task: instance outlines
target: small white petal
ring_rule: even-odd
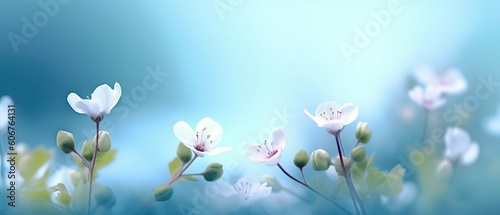
[[[410,90],[408,94],[411,99],[416,103],[420,105],[422,105],[422,101],[424,100],[424,91],[422,87],[420,86],[416,86],[411,90]]]
[[[215,155],[219,154],[223,152],[231,151],[233,149],[230,147],[216,147],[218,148],[214,148],[210,150],[205,151],[205,154],[208,155]]]
[[[358,107],[350,103],[347,103],[343,105],[339,109],[339,111],[342,112],[341,118],[342,120],[343,125],[347,125],[353,122],[357,118],[358,114]]]
[[[82,114],[88,114],[85,111],[76,106],[76,103],[82,100],[76,93],[70,93],[67,98],[67,100],[69,104],[75,112]]]
[[[246,155],[249,160],[255,163],[262,163],[269,159],[268,158],[264,153],[259,146],[260,145],[249,145],[246,150]]]
[[[278,150],[276,154],[275,154],[269,158],[267,158],[267,159],[264,163],[268,166],[273,166],[278,164],[280,160],[282,151],[283,151],[283,149],[279,149],[281,150]]]
[[[81,110],[92,118],[96,118],[96,117],[100,116],[100,105],[91,100],[80,100],[75,103],[75,108]]]
[[[120,84],[117,81],[114,85],[113,93],[114,97],[113,98],[111,102],[110,100],[109,106],[107,106],[106,114],[109,114],[114,107],[115,107],[119,100],[121,96],[122,92]]]
[[[480,149],[478,144],[477,143],[473,143],[466,152],[462,155],[460,159],[460,163],[467,166],[473,164],[477,159],[479,155]]]
[[[286,135],[285,131],[281,128],[275,128],[272,133],[272,142],[274,146],[275,147],[279,147],[277,148],[284,149],[286,146]]]
[[[218,193],[222,195],[220,196],[226,197],[230,197],[238,194],[239,193],[235,190],[234,186],[224,181],[220,181],[222,182],[217,182],[216,188]]]
[[[305,109],[304,108],[304,113],[308,116],[316,123],[319,125],[320,124],[325,123],[328,121],[326,120],[325,119],[321,117],[317,117],[312,115]]]
[[[0,100],[0,133],[6,130],[8,126],[8,118],[6,117],[8,114],[8,105],[10,105],[14,104],[12,100],[9,96],[2,96]]]
[[[91,100],[98,104],[100,108],[99,111],[99,115],[103,115],[107,113],[108,108],[114,100],[115,96],[113,90],[106,84],[101,84],[103,85],[98,86],[91,95]]]
[[[191,148],[195,147],[197,142],[195,134],[193,130],[189,124],[184,121],[180,121],[175,124],[174,123],[173,129],[174,135],[184,144],[188,147]]]
[[[338,110],[341,106],[337,103],[332,101],[328,101],[328,102],[321,103],[316,109],[315,112],[315,116],[317,117],[321,115],[319,114],[327,113],[331,113],[333,109],[333,111]]]

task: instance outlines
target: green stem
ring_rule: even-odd
[[[79,157],[83,165],[88,168],[90,167],[90,165],[87,160],[82,157],[76,150],[71,151],[78,157]]]
[[[303,181],[305,184],[309,184],[307,182],[302,168],[300,168],[300,172],[303,179]]]
[[[341,210],[347,214],[351,214],[349,211],[344,208],[339,204],[328,198],[322,194],[312,187],[305,183],[299,180],[291,175],[278,163],[277,165],[283,173],[296,182],[302,185],[312,191],[316,194],[323,198],[334,205],[341,209]]]

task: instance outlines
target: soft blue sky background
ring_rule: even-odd
[[[185,120],[194,127],[200,118],[209,116],[220,123],[225,131],[221,145],[234,147],[234,152],[201,159],[192,168],[193,172],[202,171],[209,161],[217,161],[235,167],[227,172],[234,174],[253,174],[257,177],[264,173],[277,173],[277,169],[251,163],[244,158],[242,150],[250,138],[259,140],[278,111],[292,115],[284,126],[288,133],[289,142],[282,159],[285,167],[292,168],[291,158],[301,147],[310,152],[317,148],[334,149],[332,139],[303,114],[304,107],[312,112],[320,102],[331,100],[341,103],[352,102],[359,106],[360,114],[357,121],[368,121],[374,129],[373,144],[368,146],[369,152],[376,152],[380,168],[387,169],[399,163],[398,155],[406,156],[413,139],[420,136],[423,113],[407,98],[408,79],[414,66],[428,64],[440,70],[451,67],[461,68],[471,87],[465,94],[450,99],[450,105],[462,103],[478,83],[478,77],[490,74],[498,80],[500,45],[499,3],[495,1],[399,1],[401,13],[392,15],[389,24],[348,62],[339,47],[341,43],[353,44],[356,30],[375,20],[371,13],[387,9],[388,1],[266,1],[241,1],[223,14],[222,21],[213,6],[214,1],[72,1],[60,6],[58,10],[27,44],[20,44],[17,54],[6,36],[11,32],[22,36],[23,16],[32,21],[34,15],[42,10],[37,1],[14,1],[0,0],[0,86],[0,95],[9,95],[14,99],[18,112],[18,140],[30,145],[54,148],[56,132],[61,129],[73,132],[79,144],[86,139],[85,131],[94,128],[87,116],[77,114],[67,105],[66,96],[72,91],[83,97],[90,95],[97,85],[121,83],[123,96],[114,112],[106,116],[114,146],[120,151],[116,162],[102,172],[100,181],[117,187],[126,186],[138,192],[151,189],[150,184],[160,184],[168,179],[166,164],[174,156],[177,142],[171,128],[178,120]],[[490,98],[482,103],[464,127],[480,142],[484,153],[478,163],[488,164],[488,156],[494,155],[491,149],[498,149],[498,137],[483,131],[483,121],[497,112],[500,95],[495,91]],[[132,96],[143,84],[143,79],[149,75],[147,66],[169,74],[141,99]],[[346,128],[343,135],[347,148],[352,141],[355,124]],[[402,121],[400,107],[409,107],[415,118],[411,121]],[[61,153],[56,153],[59,165],[73,164]],[[127,95],[134,105],[125,102]]]

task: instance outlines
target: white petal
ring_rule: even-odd
[[[268,166],[273,166],[278,164],[280,160],[283,149],[279,149],[276,154],[275,154],[271,157],[266,159],[265,164]]]
[[[101,84],[103,85],[98,86],[91,95],[91,100],[98,104],[100,108],[100,115],[106,114],[107,111],[113,102],[115,97],[113,90],[106,84]]]
[[[115,107],[119,100],[121,96],[122,92],[120,84],[117,81],[114,85],[113,93],[114,97],[112,101],[110,102],[108,108],[107,106],[106,114],[110,113],[113,108]]]
[[[358,114],[358,107],[353,104],[349,103],[345,103],[341,108],[340,106],[339,111],[342,112],[341,118],[343,123],[343,125],[347,125],[353,122],[357,118]]]
[[[216,155],[221,153],[223,152],[230,151],[233,149],[230,147],[218,147],[204,152],[206,153],[204,154],[211,155]]]
[[[276,147],[283,149],[286,147],[286,135],[285,131],[281,128],[274,128],[272,134],[272,142],[275,148]]]
[[[272,188],[267,186],[267,184],[266,183],[259,185],[260,184],[256,184],[253,186],[258,186],[254,191],[252,198],[254,198],[256,200],[263,198],[271,194]]]
[[[249,145],[246,150],[246,155],[249,160],[255,163],[262,163],[268,160],[268,157],[264,154],[263,154],[261,150],[259,153],[260,148],[259,145]]]
[[[478,144],[477,143],[473,143],[469,148],[462,156],[460,159],[460,163],[463,165],[470,165],[474,163],[477,159],[479,155],[480,149]]]
[[[331,133],[335,133],[343,129],[344,125],[342,122],[338,121],[328,121],[330,122],[321,123],[323,124],[318,124],[319,127],[324,128],[329,132]]]
[[[75,112],[77,108],[78,109],[83,111],[82,112],[87,114],[88,115],[92,118],[95,118],[101,115],[100,112],[100,107],[98,104],[91,100],[87,100],[86,99],[78,101],[75,104]]]
[[[216,185],[217,192],[223,196],[224,197],[230,197],[235,195],[238,194],[234,187],[230,184],[224,181],[220,181],[222,182],[217,182],[217,187]]]
[[[77,107],[76,108],[76,103],[82,100],[76,93],[70,93],[67,98],[67,100],[69,104],[75,112],[82,114],[88,114],[81,109]]]
[[[445,145],[446,147],[445,152],[446,152],[445,156],[448,156],[448,158],[455,161],[457,159],[470,147],[470,135],[464,130],[457,127],[449,127],[446,132],[444,137],[445,141]]]
[[[321,103],[316,109],[315,114],[315,116],[320,116],[320,114],[325,113],[330,113],[337,110],[341,107],[338,103],[332,101],[328,101],[328,102]]]
[[[196,147],[197,142],[195,134],[190,125],[184,121],[180,121],[175,124],[174,123],[173,129],[174,135],[184,144],[188,147],[191,148]]]
[[[410,90],[408,94],[411,99],[416,103],[421,106],[423,105],[424,95],[424,91],[422,87],[420,86],[416,86],[411,90]]]
[[[10,105],[14,104],[12,100],[9,96],[2,96],[0,100],[0,133],[5,130],[7,129],[8,124],[8,120],[6,116],[8,115],[8,105]]]
[[[462,92],[467,89],[467,83],[460,70],[456,69],[457,68],[452,68],[447,71],[441,76],[439,80],[439,84],[444,92],[451,94],[457,94]]]
[[[424,65],[422,65],[415,68],[415,72],[414,75],[418,82],[424,85],[434,84],[435,83],[439,81],[438,77],[435,72],[431,67]]]
[[[328,121],[322,118],[323,117],[318,117],[314,116],[311,114],[305,109],[304,108],[304,113],[311,118],[314,122],[318,124],[327,122]]]

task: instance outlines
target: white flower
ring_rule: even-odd
[[[404,182],[403,185],[402,191],[396,196],[392,197],[388,197],[383,195],[381,197],[381,203],[393,212],[400,212],[413,204],[418,196],[418,189],[415,183],[411,182]]]
[[[441,92],[441,91],[434,87],[429,86],[425,88],[425,89],[420,86],[415,86],[408,94],[410,98],[420,106],[426,110],[433,110],[438,108],[442,106],[446,103],[446,99],[442,97]]]
[[[272,135],[272,140],[270,144],[267,143],[267,140],[264,141],[263,145],[252,145],[248,146],[246,150],[246,154],[247,158],[253,162],[258,163],[264,163],[269,166],[275,165],[279,163],[282,151],[286,148],[286,135],[283,129],[279,128],[274,128]]]
[[[331,134],[335,135],[344,128],[344,126],[349,124],[353,122],[357,118],[358,114],[358,107],[350,103],[347,103],[341,106],[335,102],[329,101],[330,102],[321,103],[316,109],[314,117],[304,108],[304,113],[317,123],[318,127],[324,128]]]
[[[467,83],[460,70],[453,68],[447,70],[440,75],[436,74],[436,73],[433,69],[426,66],[422,66],[415,69],[415,77],[417,81],[426,86],[434,87],[444,93],[451,94],[457,94],[462,92],[467,89]]]
[[[12,100],[9,96],[2,96],[0,100],[0,133],[1,133],[7,129],[8,123],[8,105],[12,105],[14,104]]]
[[[76,113],[86,114],[90,116],[92,120],[98,122],[102,120],[105,114],[109,114],[112,109],[117,103],[121,96],[121,87],[119,83],[114,83],[114,89],[112,89],[106,84],[101,85],[96,88],[89,99],[81,99],[78,95],[74,93],[70,93],[67,98],[68,103],[73,109]]]
[[[446,133],[444,138],[446,147],[444,153],[444,157],[448,159],[454,163],[458,163],[464,165],[470,165],[474,163],[477,159],[479,155],[479,150],[480,150],[479,146],[476,142],[472,142],[469,134],[464,130],[456,127],[452,127],[447,129]]]
[[[226,182],[220,182],[218,185],[219,193],[225,198],[229,198],[234,200],[236,204],[240,207],[245,207],[251,205],[255,201],[265,197],[271,194],[272,188],[267,186],[267,183],[260,183],[257,179],[247,176],[240,179],[233,185]]]
[[[500,133],[500,108],[495,115],[486,119],[484,125],[487,131],[490,133],[495,135],[499,135]]]
[[[230,151],[232,149],[229,147],[223,147],[215,148],[222,138],[223,130],[219,123],[215,122],[210,118],[207,117],[200,120],[196,127],[194,132],[190,125],[184,121],[180,121],[176,123],[173,127],[173,131],[176,137],[185,145],[196,153],[199,157],[203,157],[205,155],[215,155],[226,151]]]

